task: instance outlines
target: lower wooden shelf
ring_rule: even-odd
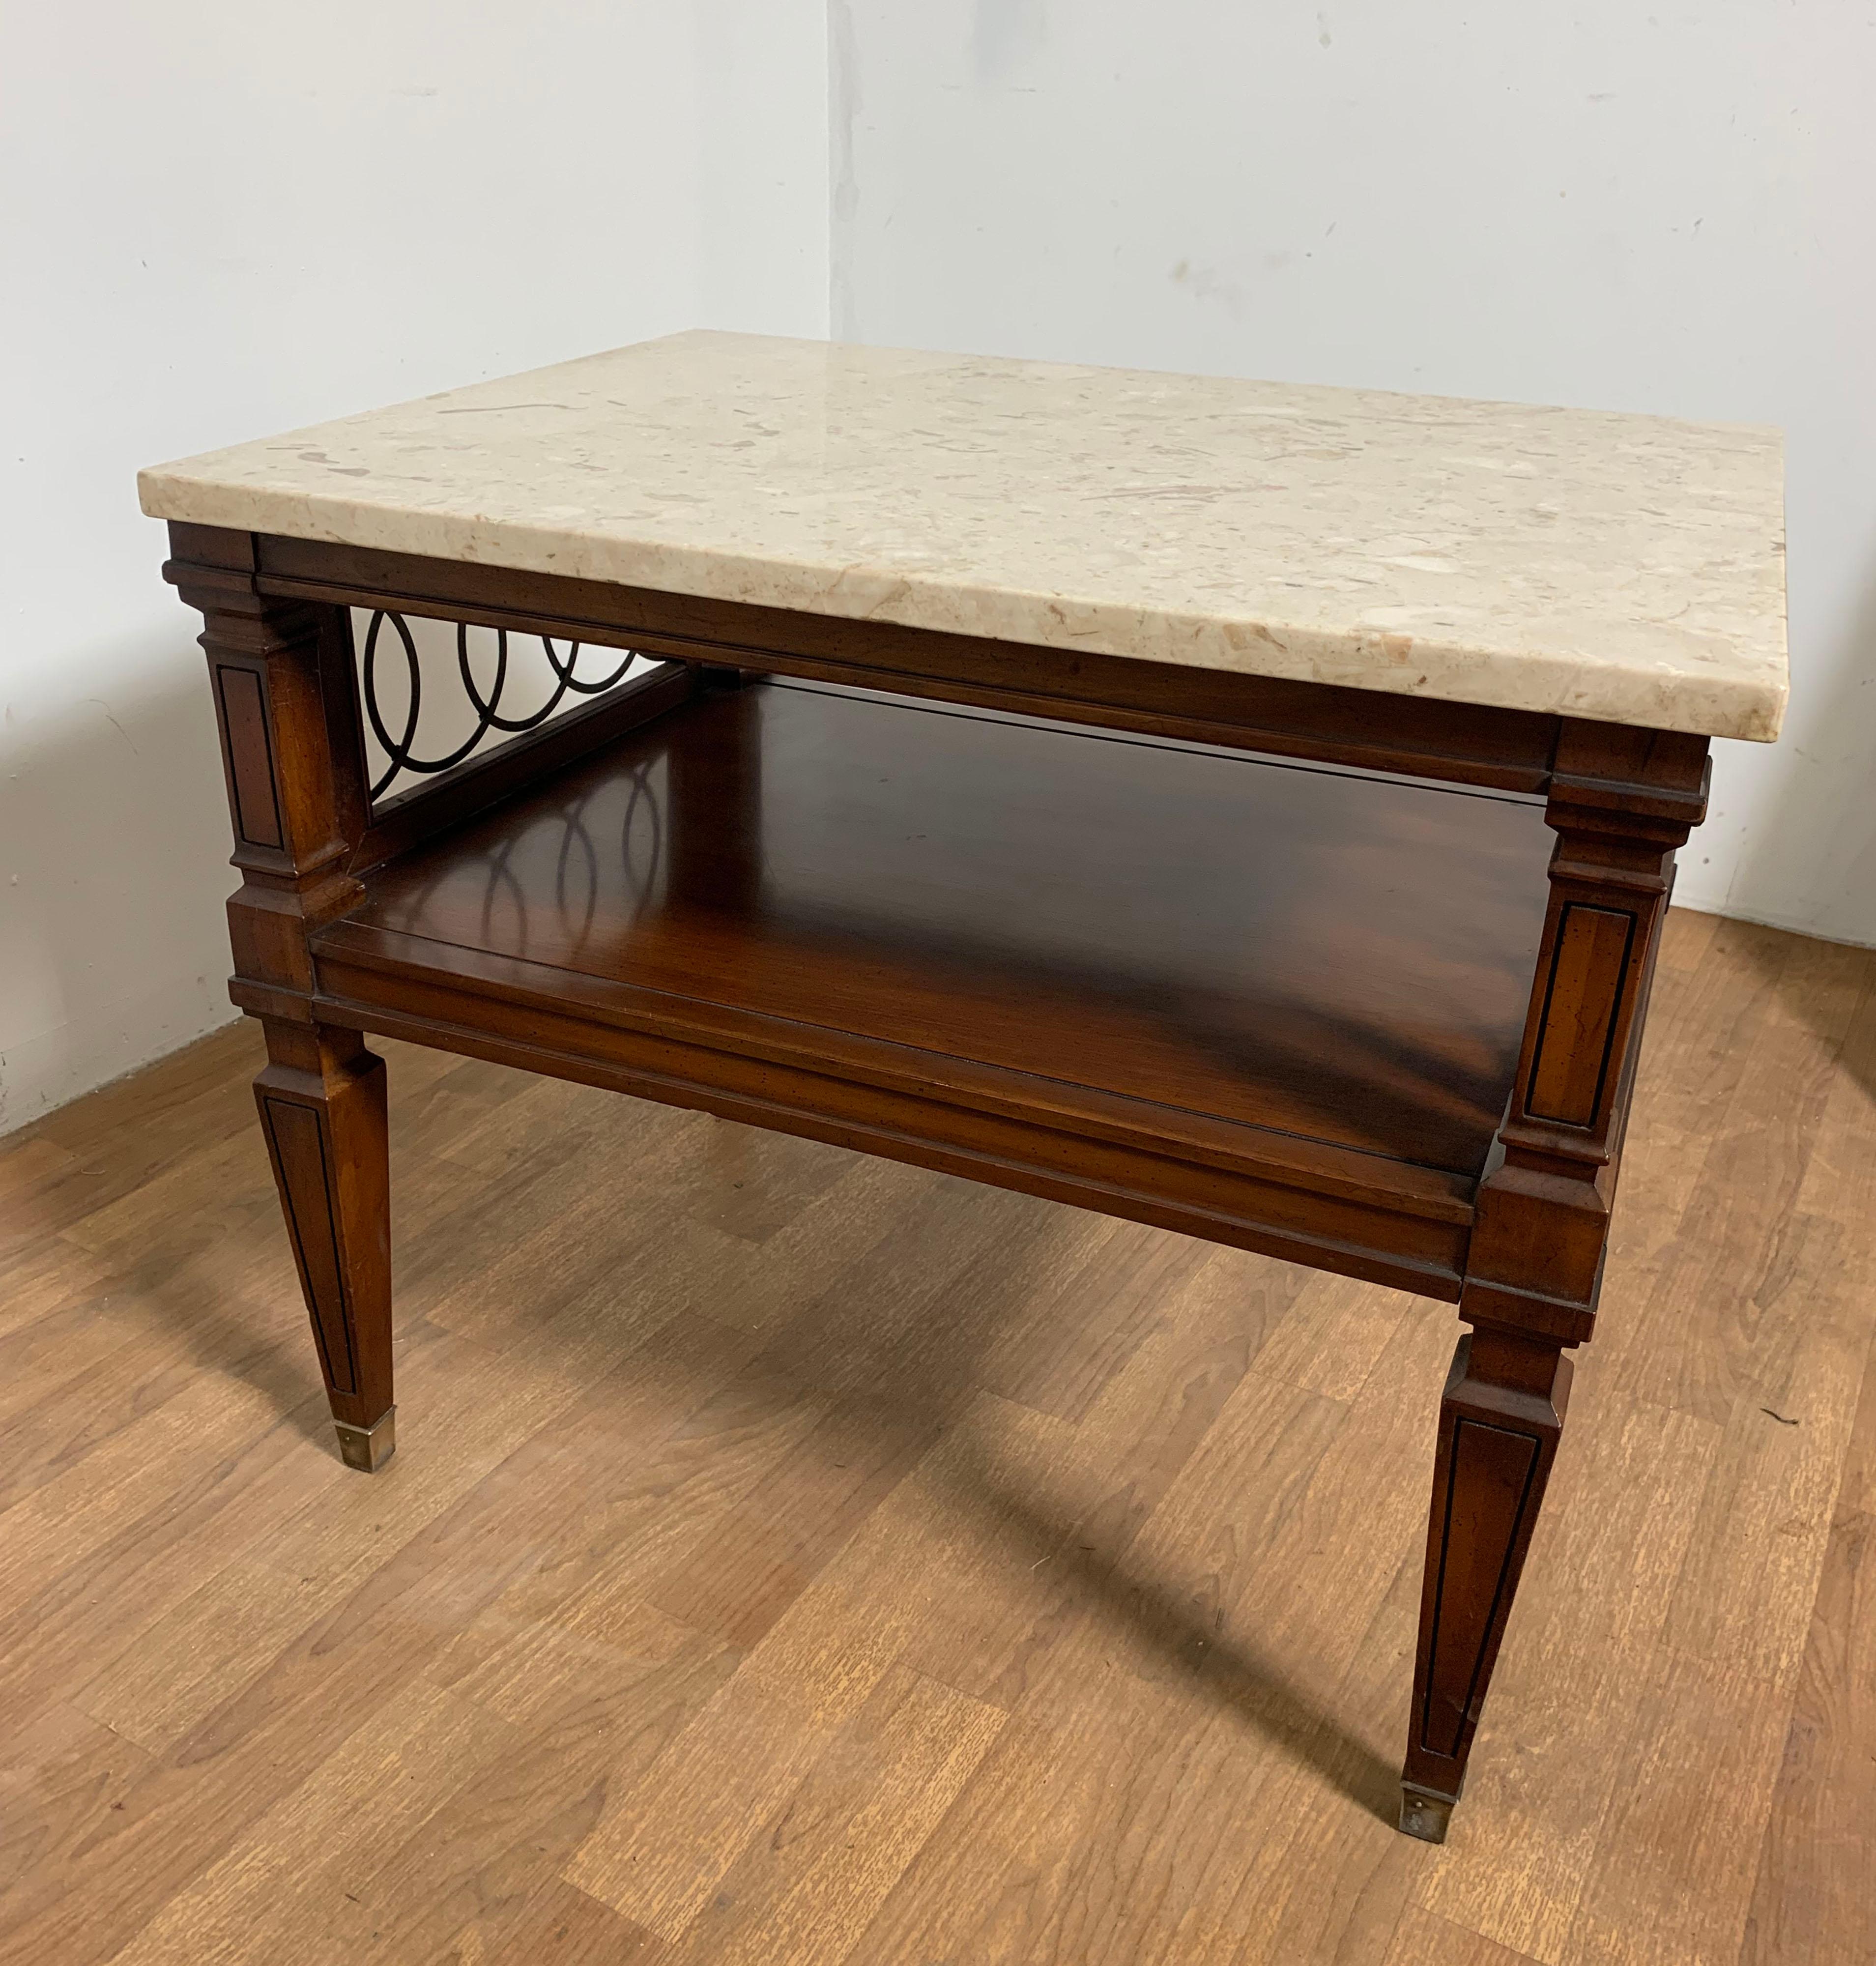
[[[692,697],[537,787],[368,874],[363,904],[314,936],[319,1015],[848,1145],[1449,1298],[1456,1297],[1475,1190],[1511,1085],[1543,917],[1550,836],[1534,800],[1305,765],[837,688],[772,682]]]

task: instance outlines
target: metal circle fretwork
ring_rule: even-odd
[[[624,678],[637,656],[625,650],[611,674],[583,680],[575,673],[582,644],[567,643],[564,658],[550,637],[539,637],[555,682],[545,702],[522,716],[507,716],[501,707],[511,678],[508,630],[497,629],[495,675],[485,698],[477,685],[470,662],[467,624],[456,624],[457,666],[463,688],[475,714],[475,727],[468,736],[446,752],[429,756],[419,756],[415,747],[422,701],[421,665],[414,640],[403,615],[394,611],[379,610],[372,615],[365,642],[361,675],[363,704],[371,728],[389,762],[371,788],[371,798],[377,800],[401,772],[430,775],[448,770],[469,757],[492,730],[508,736],[532,730],[549,720],[569,694],[592,697],[611,688]],[[385,720],[378,693],[378,659],[382,630],[389,622],[405,660],[408,682],[408,699],[401,733],[394,736]]]

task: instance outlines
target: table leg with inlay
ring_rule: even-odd
[[[1497,1143],[1498,1163],[1480,1184],[1459,1310],[1473,1329],[1460,1339],[1441,1408],[1401,1823],[1411,1834],[1439,1842],[1463,1786],[1466,1763],[1562,1430],[1572,1375],[1568,1350],[1593,1335],[1617,1175],[1661,926],[1672,884],[1674,853],[1704,816],[1709,769],[1704,738],[1566,720],[1561,729],[1546,820],[1558,836],[1549,869],[1549,899],[1517,1074]]]
[[[228,903],[231,941],[247,1007],[264,1024],[269,1062],[255,1083],[256,1099],[343,1459],[352,1467],[376,1471],[393,1453],[388,1149],[384,1066],[354,1030],[322,1025],[311,1013],[310,930],[354,905],[363,891],[349,870],[369,808],[358,739],[350,631],[342,610],[262,595],[253,586],[251,549],[240,537],[195,533],[182,595],[205,617],[201,637],[216,708],[241,888]]]
[[[394,1453],[388,1165],[385,1065],[354,1030],[263,1018],[269,1062],[255,1081],[255,1094],[343,1458],[349,1466],[375,1473]]]

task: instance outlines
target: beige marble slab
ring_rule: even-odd
[[[1787,693],[1781,442],[1774,429],[1392,394],[1054,365],[701,332],[675,336],[145,470],[139,492],[150,515],[1083,650],[1762,740],[1776,736]]]

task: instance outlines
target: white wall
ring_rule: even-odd
[[[1794,709],[1779,746],[1720,746],[1713,817],[1682,857],[1681,901],[1841,939],[1876,943],[1876,13],[1842,0],[1687,0],[1489,8],[1455,0],[1245,5],[1230,0],[830,0],[834,332],[855,340],[1771,422],[1787,428]]]
[[[0,336],[6,401],[0,508],[0,1132],[230,1017],[223,900],[235,885],[209,698],[192,620],[160,579],[163,529],[138,515],[133,478],[139,465],[700,323],[814,334],[827,327],[825,15],[820,0],[198,0],[177,9],[113,0],[86,8],[7,6],[0,15]]]
[[[1794,713],[1777,749],[1722,746],[1713,817],[1683,859],[1682,900],[1846,939],[1876,940],[1876,124],[1859,99],[1876,67],[1876,19],[1841,0],[1474,10],[1451,0],[1249,8],[1225,0],[199,0],[179,11],[111,0],[87,9],[0,8],[0,370],[8,388],[0,521],[0,1132],[228,1017],[222,899],[234,885],[208,699],[189,618],[157,579],[163,533],[135,509],[137,465],[697,323],[952,347],[1780,422],[1788,429]]]

